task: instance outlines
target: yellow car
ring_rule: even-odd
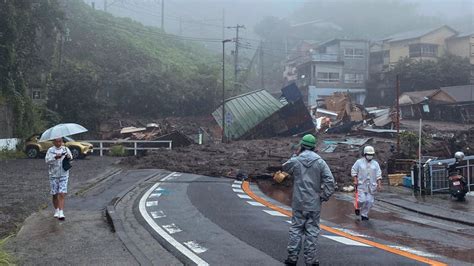
[[[36,158],[40,156],[44,156],[49,148],[53,146],[53,142],[49,141],[39,142],[41,134],[35,134],[26,140],[25,147],[25,152],[28,158]],[[66,147],[70,148],[73,158],[83,158],[88,155],[93,153],[93,145],[89,143],[76,141],[69,137],[62,137]]]

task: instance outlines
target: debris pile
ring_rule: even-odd
[[[243,141],[237,141],[225,144],[192,145],[175,149],[170,151],[166,150],[151,153],[142,157],[127,157],[121,163],[134,168],[162,168],[174,171],[199,174],[210,176],[223,176],[235,178],[240,174],[257,179],[267,179],[274,183],[272,177],[281,167],[282,163],[289,159],[295,150],[295,145],[300,139],[290,137]],[[325,140],[332,140],[338,143],[337,148],[331,153],[319,151],[320,156],[328,163],[338,183],[347,184],[351,183],[350,170],[352,165],[360,155],[361,143],[370,143],[376,147],[378,159],[382,168],[386,172],[386,162],[391,155],[389,151],[390,143],[375,139],[356,142],[341,136],[331,135]],[[327,144],[323,138],[317,150],[323,150]],[[290,183],[285,179],[281,185]]]

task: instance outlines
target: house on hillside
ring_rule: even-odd
[[[453,122],[464,123],[474,123],[474,85],[446,87],[440,89],[410,92],[403,93],[399,99],[401,117],[405,119],[422,119]]]
[[[366,93],[366,83],[368,78],[369,56],[369,42],[365,40],[353,39],[334,39],[318,44],[307,59],[296,66],[297,72],[297,83],[299,87],[303,89],[303,94],[307,96],[307,104],[310,106],[315,105],[317,100],[327,96],[331,95],[335,92],[346,92],[350,94],[356,103],[363,104]]]
[[[386,37],[382,41],[383,63],[388,63],[388,65],[392,65],[396,63],[401,59],[407,57],[420,60],[435,60],[447,52],[447,40],[457,35],[457,31],[448,26],[445,25],[437,28],[415,30],[401,33]]]

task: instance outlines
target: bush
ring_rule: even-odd
[[[26,158],[26,154],[20,150],[9,150],[3,149],[5,150],[0,150],[0,159],[4,159],[2,160],[9,159],[21,159]]]
[[[126,156],[127,152],[124,146],[122,145],[115,145],[110,147],[110,156],[118,157],[122,157]]]
[[[10,237],[10,236],[0,240],[0,265],[13,265],[14,263],[14,259],[6,250],[5,252],[4,246]]]

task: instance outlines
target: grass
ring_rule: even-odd
[[[15,264],[13,256],[8,253],[4,248],[4,247],[6,243],[11,237],[12,236],[9,236],[5,238],[0,240],[0,265],[13,265]]]
[[[27,157],[25,153],[23,151],[13,150],[0,150],[0,159],[22,159]]]
[[[110,156],[119,157],[123,157],[127,155],[127,152],[124,146],[122,145],[115,145],[110,147]]]

